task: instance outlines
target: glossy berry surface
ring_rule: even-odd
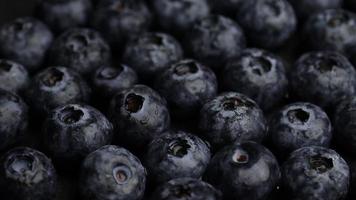
[[[128,147],[133,150],[141,150],[143,146],[147,145],[153,138],[166,130],[170,127],[170,116],[165,99],[160,96],[157,92],[145,85],[137,85],[124,90],[114,96],[111,102],[109,110],[109,114],[111,121],[114,125],[116,130],[115,132],[115,136],[118,143]]]
[[[229,61],[223,71],[220,78],[224,91],[236,91],[245,94],[254,100],[265,110],[269,110],[281,103],[281,102],[288,92],[288,81],[284,62],[281,58],[267,51],[260,49],[245,49],[239,56]]]
[[[302,147],[311,146],[318,146],[329,147],[332,137],[332,127],[329,118],[325,112],[319,107],[313,104],[300,102],[301,103],[293,103],[285,106],[275,113],[271,118],[269,124],[269,130],[273,145],[278,149],[278,152],[285,155],[293,151]]]
[[[135,156],[125,149],[115,146],[108,145],[101,148],[88,155],[82,165],[82,171],[79,185],[82,197],[86,199],[97,200],[121,200],[125,199],[136,200],[142,199],[144,193],[146,180],[146,172],[140,161]]]
[[[92,87],[95,93],[101,96],[101,97],[110,98],[119,92],[123,90],[131,87],[138,82],[138,77],[136,73],[133,69],[126,65],[122,64],[116,66],[111,66],[105,65],[96,70],[92,79]]]
[[[170,106],[171,112],[181,117],[196,114],[205,103],[216,96],[218,88],[217,78],[212,70],[195,60],[188,59],[184,59],[172,65],[156,77],[155,87],[160,94],[167,99]]]
[[[135,37],[148,30],[151,24],[152,20],[152,15],[146,4],[144,0],[102,0],[98,5],[93,15],[92,23],[95,28],[100,31],[107,40],[115,47],[121,48],[126,42],[127,40]]]
[[[330,9],[334,9],[341,8],[344,0],[316,0],[312,1],[306,0],[287,0],[290,2],[294,9],[298,17],[302,19],[307,19],[309,16],[322,11]]]
[[[296,96],[301,100],[313,103],[322,107],[331,107],[337,104],[341,100],[352,96],[355,94],[356,74],[354,67],[343,55],[335,52],[309,52],[311,53],[306,53],[299,58],[292,69],[290,79],[291,86],[294,94]]]
[[[197,21],[203,18],[208,16],[210,13],[210,8],[208,4],[207,0],[182,0],[178,1],[174,0],[152,0],[151,4],[154,11],[157,16],[158,24],[164,29],[176,33],[183,33],[188,30],[189,30],[192,25]]]
[[[202,140],[196,136],[182,131],[172,131],[174,132],[169,132],[161,136],[157,137],[148,145],[148,149],[145,158],[145,165],[147,168],[148,172],[153,180],[158,183],[163,183],[172,179],[183,177],[201,178],[210,160],[210,153],[209,146]]]
[[[218,70],[222,68],[227,60],[238,55],[241,51],[246,45],[245,37],[242,30],[238,24],[232,20],[226,17],[219,15],[211,15],[198,21],[197,21],[187,35],[185,39],[186,47],[186,51],[190,53],[193,57],[201,61],[207,65]]]
[[[271,152],[261,145],[253,142],[246,142],[242,143],[238,143],[233,145],[227,146],[216,154],[213,157],[208,167],[206,174],[206,180],[217,188],[222,191],[225,199],[235,199],[249,200],[266,199],[271,192],[277,185],[281,176],[277,160]]]
[[[84,75],[88,75],[94,71],[102,65],[109,63],[111,58],[111,51],[109,46],[99,33],[93,30],[84,28],[75,28],[67,31],[58,37],[54,42],[49,51],[49,61],[52,65],[59,66],[65,66],[69,68],[73,69],[80,73]]]
[[[178,179],[173,179],[159,186],[153,194],[150,200],[178,200],[183,198],[187,200],[222,200],[222,193],[209,184],[203,181],[197,179],[189,178],[176,178]]]
[[[0,89],[0,136],[1,137],[0,144],[0,150],[3,150],[14,144],[20,140],[26,133],[28,125],[28,107],[22,99],[17,95],[8,91]]]
[[[47,26],[38,20],[34,18],[30,17],[21,17],[23,18],[18,18],[3,25],[0,29],[0,55],[4,58],[17,62],[25,66],[29,71],[33,72],[39,69],[43,63],[46,55],[46,52],[50,46],[53,40],[53,35]]]
[[[90,17],[93,6],[90,0],[39,0],[36,6],[36,15],[54,31],[54,32],[59,33],[71,28],[84,26],[87,25]]]
[[[77,104],[66,104],[68,105],[58,107],[51,111],[44,123],[43,132],[44,144],[54,158],[64,161],[75,161],[83,159],[88,154],[103,146],[110,144],[113,136],[113,125],[108,121],[104,115],[94,108],[90,106]]]
[[[42,71],[37,74],[32,80],[27,92],[26,96],[29,103],[33,110],[42,114],[46,114],[47,113],[56,107],[72,103],[84,103],[89,102],[90,98],[91,90],[88,85],[79,74],[72,70],[68,68],[64,67],[49,67]]]
[[[282,45],[289,39],[296,29],[297,22],[295,14],[293,9],[289,2],[285,0],[252,0],[248,1],[244,1],[241,6],[238,10],[236,19],[245,31],[245,33],[251,43],[257,46],[265,48],[274,48],[278,47]]]
[[[219,148],[223,146],[238,142],[250,140],[260,142],[264,140],[267,135],[267,124],[262,111],[255,102],[243,94],[232,92],[224,93],[218,96],[204,105],[200,112],[199,129],[202,134],[202,137],[208,140],[214,148]]]
[[[34,149],[23,147],[19,147],[9,151],[3,155],[0,161],[0,184],[5,195],[1,197],[5,199],[26,200],[49,200],[55,198],[57,183],[57,177],[55,169],[51,162],[51,160],[42,153]]]
[[[291,199],[313,199],[336,200],[345,198],[348,191],[350,174],[349,172],[349,168],[345,160],[333,150],[321,147],[305,147],[293,152],[288,159],[283,165],[281,169],[282,175],[282,185]]]
[[[183,51],[180,45],[176,39],[171,36],[167,34],[161,33],[144,33],[144,34],[131,41],[126,47],[124,52],[123,59],[124,63],[130,65],[139,75],[141,79],[151,79],[161,71],[169,67],[169,65],[180,60],[183,56]]]
[[[20,93],[24,92],[25,88],[27,88],[29,84],[30,80],[29,74],[26,68],[22,65],[18,63],[9,60],[1,59],[0,60],[0,88],[6,90],[16,93]]]

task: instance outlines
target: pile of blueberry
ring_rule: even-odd
[[[0,199],[5,200],[273,200],[285,199],[296,200],[339,200],[356,199],[356,0],[38,0],[32,17],[20,17],[2,25],[0,31]]]

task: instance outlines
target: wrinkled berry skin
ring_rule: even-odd
[[[237,56],[246,45],[245,37],[242,30],[239,25],[232,20],[226,17],[219,15],[212,15],[196,22],[186,37],[185,42],[186,51],[188,51],[193,57],[202,62],[208,66],[218,70],[222,68],[228,59]]]
[[[355,115],[356,101],[356,97],[351,98],[344,101],[338,106],[334,119],[335,133],[336,131],[335,138],[336,140],[339,145],[346,150],[351,153],[355,153],[356,151],[356,139],[355,128],[354,124],[356,120]]]
[[[109,145],[101,148],[93,152],[87,156],[82,165],[81,176],[79,186],[80,184],[80,189],[83,199],[98,200],[138,200],[142,199],[145,189],[146,177],[146,173],[145,169],[140,162],[138,158],[125,149],[117,146]]]
[[[25,147],[19,147],[9,151],[2,156],[0,163],[0,185],[7,198],[4,199],[25,200],[51,200],[55,198],[57,183],[57,177],[55,169],[51,162],[51,160],[42,153],[33,149]]]
[[[288,81],[284,63],[282,59],[270,52],[260,49],[246,49],[237,57],[229,61],[222,72],[220,80],[221,80],[224,91],[236,91],[245,94],[257,102],[263,110],[270,110],[282,102],[288,90]]]
[[[156,77],[155,87],[160,94],[167,99],[170,106],[171,111],[180,117],[185,117],[196,114],[206,102],[213,98],[217,95],[218,86],[217,79],[213,71],[207,67],[194,60],[186,59],[178,62],[172,65]]]
[[[109,46],[99,33],[95,31],[90,29],[80,28],[75,28],[67,31],[60,35],[54,42],[49,51],[49,61],[52,65],[57,66],[65,66],[75,70],[81,74],[88,75],[94,71],[101,66],[109,63],[111,58],[111,51]]]
[[[273,145],[277,149],[279,153],[286,155],[293,151],[302,147],[311,146],[318,146],[329,147],[332,136],[332,130],[331,123],[326,113],[319,107],[313,104],[301,102],[299,103],[295,103],[284,106],[283,108],[279,110],[271,117],[269,125],[269,130]]]
[[[283,165],[281,169],[282,177],[282,181],[281,185],[286,191],[289,199],[312,199],[333,200],[344,199],[346,196],[348,191],[350,174],[349,172],[349,168],[345,160],[333,150],[322,147],[317,147],[305,147],[294,151]]]
[[[202,137],[207,139],[214,148],[219,148],[225,145],[231,144],[235,142],[240,142],[250,140],[258,142],[262,142],[267,135],[267,123],[264,117],[263,112],[253,100],[242,94],[233,92],[229,92],[227,93],[223,93],[204,105],[200,112],[199,127]]]
[[[192,25],[197,21],[208,16],[210,13],[210,9],[207,0],[182,0],[178,1],[174,0],[151,0],[152,7],[156,15],[156,19],[157,19],[160,26],[165,30],[169,31],[173,33],[183,33],[188,30],[189,30]]]
[[[105,145],[110,144],[113,136],[113,125],[108,121],[104,115],[94,108],[90,106],[77,104],[70,104],[58,107],[51,111],[44,123],[43,130],[44,144],[54,158],[64,161],[75,161],[83,159],[88,154]]]
[[[93,22],[93,26],[102,33],[105,38],[115,47],[121,48],[125,44],[127,40],[135,37],[148,30],[151,24],[152,20],[152,15],[146,4],[144,0],[103,0],[99,2],[94,13]]]
[[[138,78],[136,72],[131,68],[123,64],[116,66],[111,66],[105,65],[96,70],[92,79],[92,87],[95,93],[102,97],[106,98],[110,98],[119,92],[123,90],[131,87],[138,82]]]
[[[142,153],[142,148],[149,143],[151,139],[168,129],[170,125],[170,116],[165,99],[160,96],[157,92],[144,85],[136,85],[128,89],[126,89],[114,96],[110,104],[109,113],[110,118],[115,127],[115,138],[118,143],[128,147],[131,150],[140,150]]]
[[[152,179],[157,183],[163,183],[172,179],[183,177],[201,178],[210,160],[210,153],[209,146],[202,140],[196,136],[182,131],[176,131],[178,132],[167,133],[155,138],[148,146],[147,153],[145,157],[145,165]]]
[[[293,7],[297,15],[300,19],[306,19],[311,15],[315,13],[318,13],[325,10],[341,8],[344,0],[312,0],[314,1],[306,0],[288,0]]]
[[[145,33],[133,40],[127,44],[123,57],[123,62],[127,64],[133,68],[139,75],[142,79],[146,80],[151,79],[161,71],[169,67],[169,65],[182,59],[183,55],[183,51],[178,41],[171,36],[163,33]]]
[[[28,122],[28,108],[24,101],[20,97],[15,94],[5,90],[1,89],[0,90],[0,136],[1,140],[0,141],[0,150],[3,150],[8,147],[16,143],[20,139],[22,138],[27,130]]]
[[[248,36],[251,43],[260,47],[267,48],[275,48],[283,45],[286,41],[293,34],[296,29],[297,21],[294,11],[291,5],[285,0],[250,0],[242,2],[240,9],[238,10],[236,19],[245,31],[246,36]]]
[[[222,200],[222,196],[221,192],[216,189],[211,185],[203,181],[197,179],[189,178],[176,178],[178,179],[173,179],[159,186],[152,195],[151,200],[179,200],[183,198],[186,200]]]
[[[18,63],[9,60],[1,59],[0,60],[0,88],[6,90],[19,94],[23,92],[28,86],[30,82],[30,79],[29,74],[26,68],[22,65]]]
[[[245,143],[236,144],[226,147],[217,153],[212,159],[207,169],[206,176],[207,181],[222,191],[224,195],[224,199],[259,200],[262,199],[266,199],[271,192],[277,185],[281,176],[278,163],[273,154],[267,149],[261,145],[253,142],[243,142]]]
[[[83,78],[79,74],[72,70],[68,68],[64,67],[51,67],[45,69],[37,74],[33,79],[27,91],[26,97],[33,110],[40,113],[42,115],[48,113],[53,109],[59,106],[68,104],[73,103],[85,103],[89,102],[90,98],[91,90]]]
[[[345,10],[339,9],[329,9],[316,14],[310,17],[304,26],[304,36],[307,43],[305,44],[309,44],[311,49],[318,50],[338,51],[344,53],[349,54],[349,49],[355,46],[356,40],[356,35],[354,34],[356,27],[356,15],[353,13]]]
[[[22,18],[18,18],[3,25],[0,29],[0,53],[1,57],[17,62],[23,65],[31,72],[38,70],[41,66],[44,60],[47,51],[51,44],[53,40],[53,34],[46,25],[34,18],[28,17],[24,17]]]
[[[45,23],[56,33],[60,33],[71,28],[79,27],[87,25],[93,8],[93,6],[90,0],[38,0],[36,7],[36,15]]]
[[[311,52],[303,55],[296,62],[291,72],[290,81],[292,87],[293,95],[297,96],[300,100],[313,103],[324,108],[334,106],[342,99],[350,97],[355,94],[356,76],[355,70],[351,63],[342,55],[335,52]]]
[[[227,15],[233,17],[235,17],[236,13],[240,7],[244,0],[223,0],[225,1],[217,0],[208,0],[211,8],[212,8],[213,12],[218,13],[223,15]]]

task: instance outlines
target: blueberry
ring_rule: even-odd
[[[337,110],[334,116],[334,123],[336,134],[335,133],[335,138],[337,142],[340,146],[341,147],[349,152],[354,153],[356,152],[356,139],[355,126],[354,124],[356,120],[355,116],[356,112],[355,107],[356,109],[356,98],[352,96],[352,98],[346,100],[341,103],[337,108]]]
[[[293,151],[302,147],[311,146],[318,146],[329,147],[332,136],[332,130],[331,123],[326,113],[319,107],[313,104],[300,102],[301,103],[293,103],[285,106],[279,110],[271,117],[269,125],[269,130],[273,145],[275,146],[279,153],[286,155]]]
[[[29,17],[24,17],[22,18],[18,18],[3,25],[0,29],[0,55],[4,58],[17,62],[25,66],[28,70],[32,72],[38,70],[41,66],[44,61],[45,56],[47,51],[51,44],[53,39],[53,35],[46,25],[36,19]]]
[[[341,8],[343,3],[343,0],[312,0],[314,1],[306,0],[289,0],[290,3],[294,8],[297,15],[300,19],[307,19],[309,16],[322,11],[330,9],[334,9]]]
[[[94,15],[92,22],[94,27],[101,32],[106,39],[115,47],[120,47],[125,44],[126,41],[148,30],[151,24],[152,19],[152,15],[146,4],[144,0],[102,0],[98,5],[93,15]]]
[[[148,145],[148,149],[145,158],[145,165],[147,168],[148,172],[151,176],[152,180],[157,183],[162,183],[170,180],[176,178],[184,177],[201,178],[210,160],[210,153],[209,146],[202,140],[196,136],[182,131],[175,131],[171,133],[169,132],[161,136],[156,138]]]
[[[340,100],[355,95],[356,77],[356,73],[354,68],[350,62],[342,55],[335,52],[310,52],[301,56],[295,64],[291,72],[290,81],[294,95],[301,100],[313,103],[322,107],[326,108],[335,106]]]
[[[184,117],[195,115],[207,101],[213,98],[217,95],[217,80],[213,71],[209,68],[192,59],[184,59],[172,65],[156,77],[155,86],[159,93],[165,97],[170,105],[171,111],[179,117]]]
[[[243,28],[251,43],[260,47],[267,48],[275,48],[280,46],[284,44],[289,37],[293,34],[296,29],[297,20],[293,9],[291,5],[285,0],[251,0],[242,2],[240,9],[238,9],[237,16],[236,18],[238,22]]]
[[[116,130],[115,135],[117,142],[133,150],[140,150],[156,136],[168,129],[170,125],[170,115],[164,98],[163,98],[156,92],[150,88],[144,85],[136,85],[119,93],[114,96],[111,102],[109,110],[109,114],[111,121],[114,125]]]
[[[225,1],[217,0],[208,0],[211,8],[212,8],[213,12],[234,17],[236,14],[236,13],[240,7],[244,0],[223,0]]]
[[[0,144],[0,150],[3,150],[16,143],[21,139],[22,139],[25,134],[27,130],[28,124],[28,107],[20,97],[15,94],[5,90],[0,89],[0,139],[1,137]]]
[[[213,148],[217,149],[223,146],[234,142],[238,142],[250,140],[260,142],[264,140],[267,134],[267,124],[262,111],[255,102],[243,94],[232,92],[223,93],[204,105],[200,112],[199,128],[202,133],[202,137],[207,139],[212,144]]]
[[[203,181],[197,179],[189,178],[176,178],[178,179],[173,179],[159,186],[152,195],[151,200],[178,200],[182,199],[187,200],[222,200],[222,193],[209,184]]]
[[[280,172],[277,160],[271,152],[261,145],[253,142],[244,142],[228,146],[227,146],[216,154],[212,159],[207,169],[206,176],[207,181],[222,191],[225,199],[258,200],[266,198],[277,185],[280,178]]]
[[[68,68],[62,67],[49,67],[38,73],[33,79],[29,87],[26,95],[30,105],[33,110],[40,113],[40,115],[46,114],[53,109],[60,106],[72,103],[85,103],[89,102],[91,90],[87,84],[79,74],[72,70]]]
[[[225,67],[221,75],[221,80],[224,90],[240,92],[247,95],[254,100],[265,110],[270,110],[280,104],[286,95],[288,90],[288,81],[284,63],[282,59],[270,52],[260,49],[247,49],[242,51],[241,55],[229,61]]]
[[[82,165],[81,177],[79,182],[81,194],[84,199],[97,200],[137,200],[142,199],[145,190],[146,174],[145,169],[137,158],[126,149],[115,146],[109,146],[105,146],[93,152],[87,156]]]
[[[105,65],[96,70],[92,79],[93,91],[101,97],[106,98],[110,98],[119,92],[123,90],[131,87],[138,82],[138,78],[136,72],[131,68],[124,64],[120,64],[119,66],[113,66]]]
[[[141,79],[148,80],[154,78],[155,75],[162,70],[166,69],[171,64],[180,60],[183,56],[183,52],[181,47],[179,43],[172,36],[162,33],[145,33],[130,42],[125,49],[123,57],[123,61],[133,68],[139,75]]]
[[[87,25],[92,11],[93,6],[90,0],[38,0],[36,7],[36,15],[51,28],[54,32],[59,33],[71,28]]]
[[[183,33],[186,31],[198,20],[208,16],[210,13],[210,9],[207,0],[178,0],[180,1],[174,0],[151,0],[152,7],[156,15],[157,20],[160,26],[165,30],[169,31],[173,33]]]
[[[113,136],[113,125],[108,121],[104,115],[94,108],[90,106],[78,104],[69,104],[67,105],[58,107],[51,111],[43,124],[44,144],[54,158],[63,161],[77,161],[82,159],[88,154],[105,145],[110,144]]]
[[[246,45],[245,38],[242,30],[239,25],[229,18],[218,15],[209,15],[211,16],[202,19],[196,22],[190,31],[187,35],[185,39],[186,46],[186,50],[191,53],[193,57],[201,61],[208,66],[212,67],[218,70],[222,68],[227,60],[235,56],[237,56]]]
[[[48,158],[42,153],[34,149],[23,147],[19,147],[9,151],[2,156],[0,163],[0,184],[3,192],[7,195],[5,199],[26,200],[51,200],[55,197],[57,182],[57,177],[56,172],[49,158]]]
[[[14,92],[19,94],[23,92],[28,86],[30,81],[29,74],[26,68],[22,65],[18,63],[9,60],[1,59],[0,60],[0,88],[6,90]]]
[[[305,147],[294,151],[283,165],[281,170],[282,174],[282,185],[286,190],[289,199],[312,199],[335,200],[342,199],[347,195],[349,184],[349,168],[346,162],[333,150],[322,147]]]
[[[52,46],[49,51],[49,59],[51,64],[57,66],[66,66],[73,69],[82,74],[87,75],[93,72],[102,65],[109,64],[111,57],[111,51],[109,46],[99,33],[95,31],[90,29],[79,28],[75,28],[69,30],[62,34],[57,38]]]
[[[312,49],[317,50],[321,50],[338,51],[344,53],[351,53],[349,49],[355,46],[356,40],[355,30],[356,28],[356,15],[348,11],[340,9],[329,9],[331,10],[326,10],[319,13],[315,14],[308,19],[304,26],[304,36],[306,40]]]

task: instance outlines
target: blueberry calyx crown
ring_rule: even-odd
[[[267,59],[263,57],[259,56],[261,57],[253,57],[251,61],[250,67],[254,68],[253,69],[252,72],[260,76],[270,71],[272,67],[272,66],[271,62]]]
[[[322,60],[321,58],[316,66],[317,70],[318,70],[323,73],[328,72],[333,70],[333,68],[338,66],[338,62],[334,59],[330,58],[323,58]]]
[[[333,160],[331,158],[327,158],[319,155],[317,155],[309,158],[309,163],[312,169],[316,170],[319,173],[324,173],[332,168],[333,168]]]
[[[198,72],[198,68],[196,63],[192,61],[189,62],[185,63],[184,63],[177,65],[174,69],[174,73],[178,75],[179,76],[183,76],[189,74],[193,74],[197,72]]]
[[[45,86],[50,87],[52,87],[56,85],[57,83],[62,81],[64,76],[63,72],[55,68],[51,68],[45,75],[42,80],[42,82]]]
[[[183,139],[179,139],[174,141],[169,144],[168,153],[172,155],[180,158],[185,156],[188,152],[191,146],[189,145],[187,140]]]
[[[81,34],[80,34],[73,36],[73,38],[71,44],[70,42],[69,48],[74,52],[78,51],[81,47],[85,47],[89,45],[89,41],[88,41],[87,37]],[[89,33],[89,37],[93,38],[94,37],[93,35]]]
[[[242,101],[241,99],[234,97],[230,98],[228,98],[223,101],[222,105],[225,111],[233,111],[237,109],[239,107],[245,106],[247,107],[251,107],[253,106],[251,102],[247,101]]]
[[[100,79],[104,79],[108,80],[113,79],[120,75],[123,70],[123,68],[124,67],[120,66],[116,68],[110,67],[104,67],[100,72],[98,75],[98,76]]]
[[[274,15],[275,16],[279,16],[281,14],[281,10],[276,1],[269,1],[265,2],[265,5],[271,10]]]
[[[71,107],[67,107],[61,111],[60,116],[60,120],[65,123],[68,124],[73,124],[79,121],[84,115],[83,111],[79,109],[73,108],[75,107],[69,106]]]
[[[242,150],[236,150],[233,155],[232,157],[232,161],[235,163],[240,164],[244,164],[249,162],[249,156],[247,152]]]
[[[20,32],[25,31],[25,30],[30,28],[32,25],[32,23],[23,21],[21,20],[17,20],[17,22],[16,20],[12,26],[14,31],[16,32]]]
[[[163,45],[163,38],[159,35],[152,35],[149,39],[150,42],[154,44],[159,46]]]
[[[173,192],[172,190],[174,196],[179,198],[190,197],[192,192],[192,190],[189,185],[177,185],[173,188]]]
[[[310,114],[302,109],[298,108],[297,109],[289,110],[287,114],[289,122],[293,123],[294,124],[303,124],[307,122],[308,122],[309,118],[310,118]]]
[[[123,184],[129,180],[131,176],[131,172],[129,168],[127,166],[123,165],[120,165],[116,167],[113,170],[113,176],[115,180],[117,183],[118,184]]]
[[[339,25],[346,24],[350,19],[350,18],[347,13],[337,13],[337,14],[332,17],[332,18],[327,21],[329,22],[327,22],[329,26],[334,27],[341,26]]]
[[[143,104],[145,100],[145,98],[139,95],[133,94],[135,93],[131,93],[127,95],[125,102],[125,109],[130,112],[133,113],[137,113],[143,106]]]
[[[5,61],[1,61],[0,64],[0,72],[9,72],[11,70],[12,66],[13,65]]]
[[[26,174],[26,172],[31,171],[33,171],[34,162],[35,162],[33,157],[28,155],[16,155],[9,160],[8,168],[12,174],[20,175],[21,176]]]

